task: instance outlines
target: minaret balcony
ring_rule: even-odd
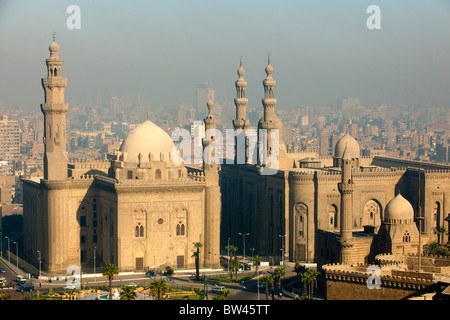
[[[65,88],[67,84],[67,78],[55,77],[51,77],[47,78],[43,78],[42,80],[42,84],[44,87],[51,88],[57,87],[61,88]]]

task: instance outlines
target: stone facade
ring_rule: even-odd
[[[46,126],[44,179],[23,179],[24,201],[24,259],[38,268],[40,256],[42,271],[49,275],[64,275],[71,266],[80,267],[83,272],[93,271],[94,262],[96,267],[109,263],[117,265],[120,271],[143,271],[149,269],[163,269],[166,265],[176,269],[195,268],[194,243],[201,242],[200,267],[220,267],[220,190],[218,184],[218,167],[206,166],[200,170],[191,170],[182,163],[174,163],[170,151],[174,147],[171,138],[163,130],[148,120],[132,131],[109,161],[88,161],[68,163],[64,147],[66,142],[64,112],[50,109],[63,106],[66,112],[69,105],[64,102],[62,90],[66,84],[66,78],[58,91],[48,89],[60,79],[62,60],[56,57],[59,47],[54,40],[50,47],[51,56],[46,64],[59,62],[56,67],[49,68],[49,77],[43,80],[47,100],[42,109]]]
[[[444,226],[448,229],[450,184],[450,166],[430,163],[415,162],[379,157],[362,157],[357,141],[346,133],[336,144],[334,157],[321,157],[313,153],[286,153],[283,142],[279,144],[278,160],[279,168],[272,174],[263,174],[264,164],[260,162],[249,162],[251,149],[245,149],[247,163],[239,163],[239,154],[235,154],[234,163],[221,165],[222,217],[222,242],[229,241],[240,248],[242,253],[243,241],[239,233],[251,233],[246,239],[246,247],[255,249],[255,254],[279,261],[283,259],[296,262],[316,263],[320,265],[332,262],[367,263],[373,260],[377,253],[399,250],[404,253],[418,251],[417,235],[412,228],[421,228],[422,242],[438,240],[437,228]],[[399,192],[411,205],[414,212],[410,225],[410,242],[403,244],[403,234],[393,240],[383,248],[377,236],[383,223],[386,206]],[[278,122],[274,112],[276,101],[273,94],[275,83],[272,78],[273,68],[267,66],[269,81],[264,80],[265,95],[262,102],[265,113],[260,122],[273,130]],[[241,91],[237,83],[238,93],[236,103],[237,117],[234,121],[235,128],[245,132],[246,117],[240,97]],[[344,152],[347,147],[347,160],[351,165],[351,188],[343,185]],[[346,219],[344,224],[347,239],[343,240],[342,219]],[[242,84],[242,64],[238,70],[239,80]],[[449,240],[448,235],[444,235],[440,241],[446,244]],[[405,225],[398,225],[396,230],[404,229]],[[420,227],[418,217],[423,217]],[[348,258],[343,259],[343,250]],[[345,207],[341,207],[344,199]]]

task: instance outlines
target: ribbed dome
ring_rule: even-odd
[[[411,222],[414,218],[414,210],[412,206],[409,201],[404,198],[400,193],[388,203],[385,209],[385,216],[384,218],[386,222],[394,223],[399,222],[397,223],[403,222],[403,223],[407,222]]]
[[[130,132],[121,144],[120,151],[127,153],[127,162],[139,162],[139,152],[142,156],[147,158],[150,152],[158,158],[161,152],[165,154],[172,152],[172,151],[175,146],[170,136],[165,131],[149,120],[147,120]]]
[[[335,146],[334,155],[335,158],[342,158],[343,155],[346,148],[347,148],[348,157],[353,159],[360,158],[360,148],[358,142],[351,136],[347,133],[342,138],[338,140]]]

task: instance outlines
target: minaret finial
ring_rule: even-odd
[[[53,41],[55,41],[55,38],[56,32],[53,32]]]
[[[243,56],[240,56],[240,66],[242,66]]]
[[[268,64],[270,64],[270,57],[271,55],[269,51],[268,56]]]

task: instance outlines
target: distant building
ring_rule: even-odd
[[[210,83],[207,82],[199,84],[196,93],[196,112],[197,116],[201,116],[207,113],[206,106],[208,101],[210,100],[215,101],[215,90],[211,85]]]
[[[9,161],[16,160],[20,160],[20,130],[19,121],[15,120],[8,119],[8,115],[2,115],[0,122],[0,160]]]

